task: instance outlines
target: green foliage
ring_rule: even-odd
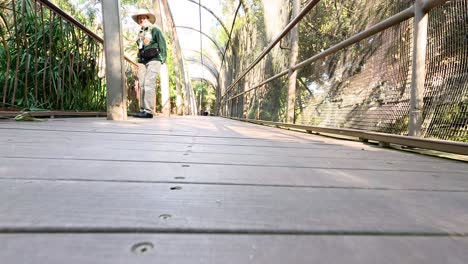
[[[177,77],[175,73],[174,59],[172,54],[172,44],[170,39],[166,37],[167,47],[167,61],[166,61],[168,69],[169,75],[169,79],[170,95],[171,101],[175,101],[176,96],[176,87]]]
[[[468,142],[468,98],[458,103],[448,103],[441,105],[437,106],[437,113],[435,113],[434,117],[430,119],[430,122],[427,129],[427,136],[441,139],[445,139],[463,142]]]
[[[278,79],[269,83],[266,88],[266,91],[262,99],[260,117],[261,120],[267,120],[277,122],[285,122],[286,120],[287,101],[288,91],[284,88],[288,86],[286,77],[281,79]]]
[[[18,2],[14,10],[12,6],[4,8],[1,13],[7,14],[7,19],[3,20],[9,30],[1,32],[3,44],[1,52],[10,56],[0,56],[0,72],[6,73],[0,77],[0,82],[2,90],[0,94],[1,102],[5,101],[7,105],[25,109],[40,108],[67,110],[105,110],[105,89],[103,80],[99,79],[97,75],[99,54],[102,47],[94,40],[82,34],[72,25],[54,14],[45,8],[43,13],[34,10],[34,1],[29,0],[22,2]],[[16,21],[14,21],[13,10],[16,12]]]
[[[366,28],[373,21],[379,21],[379,19],[387,15],[387,9],[383,5],[375,8],[380,10],[378,18],[373,12],[368,12],[366,5],[369,1],[365,0],[345,1],[323,0],[306,16],[300,24],[300,39],[299,44],[300,48],[299,61],[305,60],[327,49]],[[318,67],[307,67],[301,70],[300,76],[310,78],[316,80],[321,80],[322,74],[325,70],[329,76],[333,76],[340,59],[340,56],[329,56],[320,68],[322,69],[317,70]],[[349,54],[348,57],[358,54],[360,50],[368,47],[353,46],[345,51]]]
[[[194,90],[195,98],[197,101],[197,105],[200,106],[200,99],[201,101],[201,109],[204,110],[208,108],[209,108],[211,113],[214,111],[215,99],[216,99],[215,90],[211,85],[204,81],[192,81],[192,86]]]
[[[102,36],[102,31],[101,26],[97,23],[96,18],[96,14],[100,11],[97,6],[95,0],[77,0],[73,1],[67,0],[52,0],[52,2],[59,7],[68,14],[75,19],[95,33]]]

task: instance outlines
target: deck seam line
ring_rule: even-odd
[[[66,182],[87,182],[110,183],[120,183],[157,184],[166,184],[189,185],[199,185],[222,186],[230,186],[261,187],[284,188],[320,189],[354,190],[384,191],[432,192],[459,193],[468,192],[468,189],[435,189],[413,188],[396,188],[374,187],[331,186],[307,185],[298,185],[276,184],[264,184],[242,183],[236,183],[204,182],[170,181],[130,180],[112,180],[80,179],[50,178],[0,178],[0,181],[24,181],[26,182],[31,181]]]
[[[383,171],[406,172],[419,172],[432,173],[436,173],[439,171],[415,170],[393,169],[377,169],[355,168],[329,167],[303,166],[274,165],[252,164],[230,163],[220,163],[200,162],[178,161],[147,160],[130,160],[108,159],[75,158],[49,157],[39,157],[17,156],[11,156],[8,155],[4,156],[0,156],[1,158],[18,159],[47,160],[59,160],[82,161],[88,161],[111,162],[118,162],[141,163],[155,163],[178,164],[203,165],[232,166],[255,167],[282,168],[292,168],[315,169],[340,170],[347,170],[378,171]],[[444,171],[444,173],[452,173],[456,174],[460,173],[464,173],[464,171]]]
[[[284,229],[272,230],[248,229],[214,229],[192,228],[140,228],[122,227],[108,228],[78,227],[74,228],[46,227],[0,227],[0,234],[20,234],[42,233],[57,234],[68,234],[72,233],[81,234],[111,234],[109,233],[120,234],[151,233],[168,234],[195,234],[244,235],[307,235],[340,236],[394,236],[417,237],[468,237],[468,233],[464,232],[422,232],[400,231],[372,231],[358,230],[354,231],[344,230],[325,230],[321,231],[291,230]]]
[[[90,131],[82,130],[84,131],[76,130],[61,130],[47,129],[31,128],[27,128],[21,127],[20,130],[36,131],[59,132],[81,133],[100,134],[114,134],[118,135],[122,134],[127,135],[150,136],[162,136],[185,137],[208,138],[232,139],[239,139],[263,141],[268,141],[261,138],[239,137],[224,137],[220,136],[202,135],[191,134],[191,135],[176,134],[164,133],[147,133],[127,132],[123,132],[101,131]],[[19,128],[7,127],[0,127],[0,129],[5,130],[16,130]]]

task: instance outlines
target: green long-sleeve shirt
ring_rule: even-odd
[[[152,58],[148,59],[141,59],[138,61],[145,64],[151,61],[155,60],[159,61],[163,64],[165,63],[167,56],[167,48],[165,39],[163,34],[159,28],[154,25],[152,25],[144,29],[141,29],[138,35],[138,40],[143,40],[143,50],[146,50],[150,48],[159,48],[160,54]]]

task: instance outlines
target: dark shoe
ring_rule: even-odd
[[[138,113],[137,113],[133,115],[133,117],[142,118],[153,118],[153,114],[143,111]]]

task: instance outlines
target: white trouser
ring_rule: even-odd
[[[155,104],[156,94],[156,80],[161,67],[161,61],[151,61],[146,64],[147,65],[139,63],[138,74],[139,83],[141,91],[140,106],[143,110],[149,113],[155,112],[155,107],[154,109]]]

